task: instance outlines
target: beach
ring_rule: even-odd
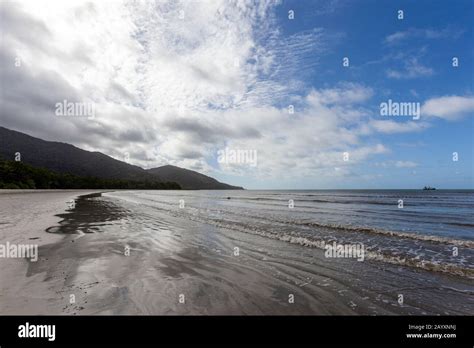
[[[69,204],[80,195],[96,192],[92,190],[0,190],[0,244],[22,244],[43,246],[61,242],[64,238],[59,235],[44,233],[47,228],[59,222],[61,218],[55,215],[65,212],[69,208]],[[60,286],[59,279],[49,280],[43,274],[33,275],[28,273],[28,260],[20,258],[0,258],[0,314],[61,314],[61,309],[55,301],[55,292]],[[39,262],[48,262],[48,255],[39,255]],[[50,265],[51,269],[59,265]]]
[[[0,243],[38,243],[38,257],[36,262],[26,259],[0,259],[0,314],[17,314],[105,315],[109,314],[166,315],[427,315],[434,314],[461,315],[474,314],[472,267],[472,226],[459,226],[454,235],[429,227],[433,234],[419,233],[400,227],[399,235],[392,231],[397,226],[379,226],[376,220],[363,228],[348,224],[336,226],[330,223],[331,215],[318,216],[323,210],[321,204],[342,222],[347,218],[340,208],[349,195],[337,199],[337,194],[330,194],[332,202],[304,202],[305,196],[314,201],[323,201],[321,193],[202,191],[119,191],[102,193],[90,191],[0,193]],[[358,243],[365,246],[364,258],[348,257],[327,257],[323,243]],[[468,192],[466,201],[450,194],[441,199],[469,206],[472,195]],[[350,194],[352,200],[357,198],[360,209],[370,204],[359,202],[364,193]],[[288,211],[288,197],[295,197],[295,207]],[[350,221],[368,220],[368,215],[359,214]],[[452,247],[457,247],[458,256],[452,257]],[[421,224],[412,223],[418,231],[423,230]],[[76,197],[73,207],[68,202]]]

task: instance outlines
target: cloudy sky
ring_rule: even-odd
[[[1,0],[0,87],[0,125],[48,140],[67,142],[87,150],[98,151],[146,168],[172,164],[202,172],[229,183],[252,188],[417,188],[428,185],[444,188],[474,188],[473,135],[474,100],[473,79],[473,4],[471,0],[445,1],[379,1],[240,1],[218,0],[182,1],[49,1],[45,0],[15,1]],[[420,117],[381,115],[380,105],[390,99],[397,103],[420,103]],[[64,101],[94,106],[94,117],[57,117],[56,104]],[[256,151],[258,163],[221,163],[218,153],[224,149]]]

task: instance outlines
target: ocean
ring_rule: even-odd
[[[122,285],[130,292],[130,278],[136,276],[133,289],[140,293],[132,309],[128,300],[123,300],[121,310],[112,313],[209,314],[474,314],[474,217],[474,191],[370,190],[311,190],[277,191],[230,190],[226,191],[115,191],[78,198],[74,209],[60,215],[63,219],[59,225],[49,227],[48,232],[76,235],[75,252],[83,250],[85,263],[80,270],[100,273],[111,282],[117,281],[111,275],[117,267],[130,267],[130,273],[120,273]],[[359,246],[357,257],[341,254],[328,257],[327,248],[334,245]],[[174,303],[180,288],[193,298],[185,309]],[[168,302],[158,304],[148,296],[150,291],[164,291],[169,297]],[[126,249],[133,262],[125,258],[103,259],[97,267],[97,255],[111,254],[122,256]],[[293,303],[287,301],[290,294],[298,297]]]
[[[152,191],[118,192],[105,194],[105,196],[117,198],[184,219],[193,220],[223,228],[259,235],[309,247],[322,247],[329,243],[347,244],[362,243],[369,257],[380,261],[397,262],[423,268],[458,273],[462,275],[474,275],[474,191],[422,191],[410,190],[402,191],[386,190],[320,191],[309,190],[305,191],[162,191],[158,194]],[[184,208],[180,208],[180,200],[184,201]]]

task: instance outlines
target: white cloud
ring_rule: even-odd
[[[121,160],[127,151],[131,162],[148,168],[169,163],[201,171],[211,171],[218,149],[230,148],[258,150],[258,167],[222,165],[217,170],[257,177],[314,176],[351,175],[351,167],[363,163],[374,156],[388,153],[389,149],[379,142],[366,138],[375,133],[393,133],[417,131],[427,128],[424,123],[403,123],[373,120],[363,104],[369,101],[374,92],[366,86],[352,83],[342,83],[330,88],[315,88],[308,90],[303,82],[319,63],[317,57],[328,50],[328,36],[324,30],[317,28],[283,37],[273,22],[274,1],[261,1],[257,5],[252,1],[118,1],[108,2],[64,1],[32,1],[2,3],[2,16],[5,20],[0,26],[4,36],[0,49],[0,78],[9,88],[2,96],[2,125],[43,138],[68,142],[87,149],[101,151]],[[54,116],[53,104],[64,99],[95,102],[97,114],[94,120],[82,118],[58,118]],[[15,57],[22,59],[21,67],[14,67]],[[286,107],[294,103],[295,113],[291,115]],[[349,152],[350,160],[344,162],[342,152]],[[25,27],[35,28],[25,32]]]
[[[395,161],[394,165],[398,168],[413,168],[418,166],[419,165],[415,162],[411,161]]]
[[[385,38],[385,42],[387,43],[391,43],[399,41],[404,39],[409,36],[408,32],[406,31],[400,31],[389,35]]]
[[[432,68],[425,66],[419,62],[419,59],[415,57],[404,61],[403,68],[398,70],[394,69],[387,69],[387,76],[391,78],[400,79],[411,79],[421,77],[426,77],[434,75],[434,71]]]
[[[396,168],[414,168],[418,166],[418,163],[411,161],[394,160],[390,160],[390,161],[379,162],[375,164],[376,167],[389,168],[395,167]]]
[[[411,28],[407,30],[403,31],[399,31],[389,35],[385,38],[384,42],[388,44],[397,44],[405,40],[414,38],[431,39],[440,39],[447,38],[456,39],[463,34],[463,30],[457,30],[451,27],[448,27],[443,29],[429,29]]]
[[[314,90],[309,96],[310,102],[322,104],[326,105],[337,104],[348,104],[365,102],[372,97],[373,93],[372,89],[364,86],[352,83],[342,83],[336,88],[325,89],[318,91]]]
[[[422,115],[436,117],[448,120],[455,120],[470,115],[470,116],[474,115],[474,96],[442,96],[444,97],[433,98],[426,101],[422,106],[421,111]]]
[[[421,122],[413,120],[407,121],[380,120],[379,120],[370,120],[368,124],[369,128],[371,128],[375,131],[381,133],[391,134],[398,133],[419,132],[424,130],[428,128],[429,124],[425,122]]]

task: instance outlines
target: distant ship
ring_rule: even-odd
[[[425,190],[436,190],[436,188],[428,186],[426,186],[422,189]]]

